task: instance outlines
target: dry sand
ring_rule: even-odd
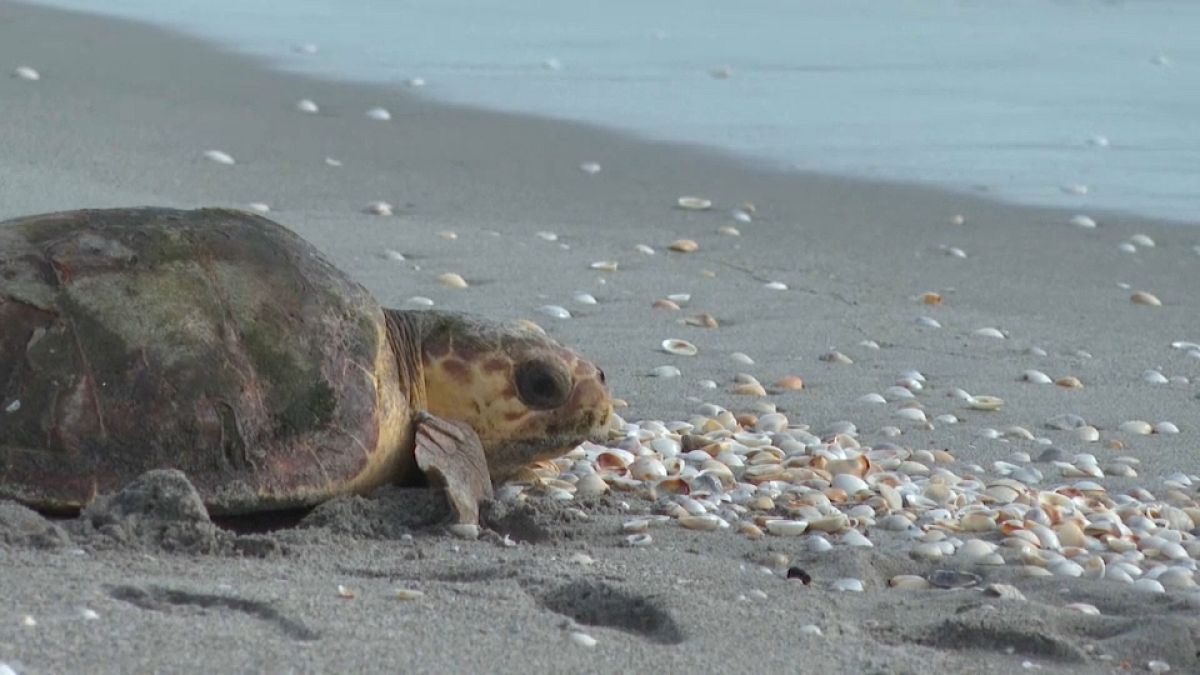
[[[1018,451],[1039,455],[1047,447],[1032,441],[980,438],[977,430],[1022,425],[1066,452],[1139,458],[1138,479],[1101,479],[1112,493],[1139,485],[1155,491],[1171,472],[1200,473],[1199,360],[1171,347],[1173,340],[1200,341],[1200,229],[1117,214],[1094,213],[1095,231],[1068,225],[1072,213],[1014,206],[930,189],[763,170],[704,150],[640,140],[579,125],[436,105],[389,87],[322,82],[276,71],[193,40],[146,26],[5,3],[0,16],[0,218],[71,208],[147,204],[178,206],[271,204],[271,216],[308,238],[389,305],[426,295],[440,306],[503,318],[530,317],[604,366],[627,420],[687,418],[700,399],[743,411],[752,401],[729,393],[733,375],[746,370],[768,383],[790,373],[804,377],[806,389],[770,397],[793,419],[820,431],[843,419],[857,424],[862,442],[949,449],[963,462],[987,466]],[[1150,594],[1107,580],[1017,578],[1014,567],[975,569],[989,581],[1011,581],[1027,601],[989,599],[976,590],[889,591],[890,576],[934,569],[905,555],[899,537],[872,531],[875,548],[809,553],[800,540],[658,527],[648,548],[623,547],[621,520],[654,505],[617,496],[577,504],[587,518],[558,503],[494,508],[490,523],[522,543],[507,548],[496,535],[464,543],[436,526],[440,506],[426,494],[399,491],[336,503],[263,534],[235,534],[212,527],[167,480],[182,514],[166,525],[102,512],[54,528],[11,505],[0,511],[0,661],[18,673],[191,671],[242,672],[933,672],[1138,672],[1158,658],[1178,672],[1196,672],[1199,599],[1193,590]],[[895,406],[858,403],[915,367],[930,379],[920,398],[930,414],[955,413],[962,423],[925,430],[896,420]],[[1118,451],[1042,425],[1059,413],[1077,413],[1128,447]],[[682,314],[711,312],[720,328],[696,329],[650,304],[669,293],[691,293]],[[815,580],[807,587],[761,567],[769,552],[786,554]],[[947,393],[954,387],[1007,400],[1000,412],[969,411]],[[1115,429],[1132,418],[1177,423],[1178,435],[1129,436]],[[1018,381],[1031,367],[1084,382],[1078,391]],[[695,358],[669,356],[657,347],[667,337],[686,337],[701,348]],[[704,195],[717,206],[706,213],[673,208],[682,194]],[[842,576],[863,579],[865,593],[834,593],[827,585]],[[734,223],[727,211],[746,201],[758,206],[753,224]],[[433,281],[440,272],[459,272],[472,286],[454,291]],[[1141,379],[1150,367],[1189,380],[1154,386]],[[1140,232],[1158,244],[1126,254],[1117,245]],[[558,321],[536,313],[545,303],[567,306],[576,317]],[[666,245],[684,236],[700,243],[696,254],[669,253]],[[392,218],[362,213],[373,199],[396,204]],[[1157,294],[1162,308],[1130,303],[1137,288]],[[37,68],[40,82],[6,77],[19,64]],[[648,378],[663,363],[681,367],[680,379]],[[391,109],[391,122],[369,120],[364,111],[377,104]],[[854,358],[850,366],[818,360],[833,348]],[[1071,601],[1092,603],[1101,617],[1064,610]],[[211,148],[231,154],[231,167],[201,158]],[[570,641],[576,629],[596,637],[591,649]],[[416,602],[395,599],[401,587],[425,591]],[[321,105],[316,116],[294,109],[302,97]],[[588,269],[599,260],[620,261],[616,273]],[[1009,339],[976,336],[972,330],[1001,328]],[[918,302],[926,291],[945,296],[939,307]],[[594,307],[571,301],[580,290],[596,295]],[[885,439],[876,430],[895,423],[905,434]],[[577,169],[586,160],[603,165],[595,176]],[[917,326],[919,315],[936,318],[941,329]],[[753,366],[730,359],[735,350],[752,356]],[[764,289],[767,280],[787,283],[786,292]],[[725,224],[739,227],[742,236],[717,234]],[[389,248],[405,254],[406,263],[381,255]]]

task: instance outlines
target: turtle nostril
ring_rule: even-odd
[[[598,377],[601,384],[606,384],[606,376],[603,370],[598,368]]]

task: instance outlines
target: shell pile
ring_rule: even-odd
[[[1026,457],[1024,462],[996,462],[991,471],[960,463],[949,450],[914,449],[884,441],[872,447],[859,443],[856,425],[844,421],[819,434],[777,412],[737,415],[714,404],[702,404],[689,419],[670,422],[615,420],[608,445],[583,443],[561,458],[536,465],[500,490],[500,499],[521,500],[531,493],[563,501],[615,491],[655,502],[655,514],[627,521],[622,529],[628,546],[652,545],[651,525],[668,522],[693,530],[733,529],[748,537],[808,537],[811,550],[830,550],[830,543],[871,548],[867,531],[888,531],[909,540],[908,555],[923,562],[951,561],[969,566],[1016,565],[1024,575],[1105,578],[1154,593],[1193,588],[1200,541],[1193,533],[1200,520],[1200,506],[1191,487],[1196,478],[1180,474],[1166,478],[1160,496],[1139,488],[1113,495],[1094,479],[1106,476],[1136,476],[1137,459],[1125,457],[1103,468],[1087,453],[1045,465],[1059,476],[1047,476]],[[901,578],[892,587],[910,587]]]

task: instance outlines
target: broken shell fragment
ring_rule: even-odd
[[[970,409],[985,411],[995,411],[1000,409],[1004,404],[1004,400],[998,397],[985,395],[980,395],[976,396],[972,396],[967,399],[967,404]]]
[[[661,346],[663,351],[671,354],[683,356],[695,356],[698,352],[698,348],[693,344],[685,340],[672,338],[662,341]]]

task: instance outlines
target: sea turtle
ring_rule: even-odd
[[[563,454],[578,442],[604,435],[613,408],[602,371],[584,358],[529,327],[491,323],[447,312],[388,310],[295,233],[262,216],[226,209],[127,208],[71,211],[0,222],[0,495],[46,511],[71,511],[153,469],[173,468],[185,471],[214,515],[313,505],[338,494],[359,493],[425,472],[444,484],[460,522],[475,522],[479,500],[491,495],[492,485],[531,462]]]

